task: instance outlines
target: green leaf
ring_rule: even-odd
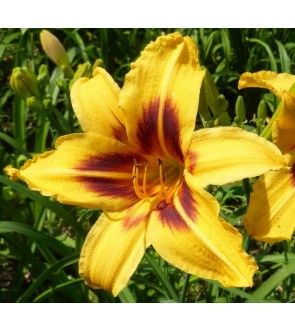
[[[45,244],[50,247],[56,252],[64,256],[69,254],[73,251],[70,249],[50,235],[47,234],[43,232],[35,230],[35,229],[28,225],[17,222],[9,221],[0,221],[0,234],[11,233],[15,232],[16,233],[22,234],[34,240],[43,244]]]
[[[1,139],[7,143],[26,157],[28,158],[32,158],[31,154],[24,149],[21,144],[14,139],[9,136],[5,134],[0,132],[0,139]]]
[[[76,253],[64,258],[57,262],[52,265],[42,273],[38,276],[26,291],[21,295],[17,301],[18,302],[26,302],[28,299],[34,292],[47,278],[51,277],[55,272],[56,275],[59,271],[59,270],[64,268],[70,265],[76,264],[78,262],[79,258],[79,253]]]
[[[85,230],[84,230],[78,222],[66,211],[62,205],[56,202],[51,201],[46,197],[41,196],[40,194],[31,190],[27,187],[26,186],[16,182],[11,181],[7,178],[1,175],[0,176],[0,182],[1,182],[24,195],[29,198],[45,207],[54,212],[59,216],[65,220],[71,225],[81,234],[86,234]]]
[[[277,72],[278,72],[276,61],[272,51],[269,45],[262,41],[258,39],[254,38],[250,38],[249,41],[253,43],[256,43],[262,45],[265,49],[269,57],[270,65],[272,71]]]
[[[55,293],[64,289],[65,288],[70,286],[74,284],[80,283],[84,282],[83,281],[82,277],[77,279],[71,280],[67,282],[62,283],[51,288],[45,291],[36,297],[33,301],[33,303],[45,301],[43,300],[47,298],[48,297],[54,295],[54,293]]]
[[[278,270],[270,277],[257,289],[252,293],[252,296],[257,297],[263,299],[274,289],[278,286],[279,286],[281,282],[287,278],[293,273],[295,273],[295,262],[294,262],[287,264],[282,267]]]
[[[291,60],[288,55],[287,51],[285,47],[280,41],[276,40],[275,41],[278,47],[280,56],[281,67],[281,71],[284,72],[291,73]]]
[[[120,292],[118,296],[120,299],[122,303],[136,303],[136,301],[131,292],[128,286],[126,287]]]
[[[146,251],[144,256],[146,259],[150,264],[159,278],[163,285],[166,289],[171,298],[177,302],[179,301],[178,295],[177,295],[165,274],[154,259],[148,252],[147,253]]]

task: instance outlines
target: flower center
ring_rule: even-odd
[[[156,162],[154,160],[150,165],[148,160],[143,164],[137,163],[136,159],[133,160],[132,180],[135,193],[140,198],[144,200],[148,200],[157,197],[161,200],[165,200],[168,205],[170,203],[176,190],[179,186],[181,182],[182,178],[182,173],[179,165],[174,165],[171,163],[165,162],[165,166],[162,161],[159,157]]]

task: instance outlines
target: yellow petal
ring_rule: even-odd
[[[86,132],[91,132],[99,134],[125,142],[127,141],[124,116],[122,110],[119,109],[118,102],[120,89],[109,74],[102,68],[96,68],[93,73],[93,79],[82,78],[75,82],[71,90],[71,99],[74,111],[77,116],[82,129]]]
[[[119,104],[123,109],[126,119],[126,124],[129,140],[148,154],[155,155],[161,158],[171,158],[183,162],[191,140],[191,136],[194,129],[201,85],[206,71],[201,69],[198,61],[196,48],[193,41],[188,37],[183,37],[178,33],[160,37],[146,47],[137,61],[131,65],[131,70],[126,76],[125,83],[121,92]]]
[[[27,161],[19,171],[10,167],[6,168],[7,173],[14,179],[17,177],[26,182],[32,190],[38,190],[44,195],[49,196],[53,196],[62,203],[78,205],[83,207],[94,208],[106,208],[112,210],[118,210],[131,205],[139,200],[134,191],[132,180],[133,157],[141,163],[142,157],[133,152],[124,144],[115,140],[91,133],[74,134],[61,137],[56,144],[57,150],[50,151],[35,157],[31,160]]]
[[[217,280],[225,287],[245,287],[252,286],[252,279],[253,275],[257,269],[256,263],[242,250],[242,237],[235,228],[218,218],[219,206],[216,200],[208,193],[197,185],[193,176],[187,173],[184,181],[178,195],[170,205],[165,206],[161,206],[151,214],[147,235],[157,252],[166,260],[180,269],[186,272],[203,278]]]
[[[273,144],[255,134],[251,133],[239,128],[233,127],[218,127],[198,130],[194,133],[187,159],[185,164],[188,171],[194,175],[202,187],[206,187],[209,184],[220,185],[250,177],[257,176],[271,169],[275,170],[287,164],[278,148]]]
[[[79,265],[79,272],[81,276],[90,287],[95,288],[102,288],[111,291],[115,297],[125,287],[141,260],[146,248],[151,244],[146,241],[146,225],[145,220],[148,213],[148,206],[141,203],[137,204],[136,213],[129,213],[133,210],[126,211],[127,217],[120,221],[111,221],[103,214],[91,229],[86,239],[82,249]]]
[[[279,117],[275,121],[272,128],[272,132],[273,142],[279,147],[283,154],[295,149],[295,95],[285,91],[282,93],[282,97],[283,103],[282,110]]]
[[[239,89],[247,88],[251,87],[255,87],[268,89],[279,97],[281,97],[283,90],[289,90],[295,82],[295,76],[287,73],[282,73],[278,74],[274,72],[268,71],[261,71],[256,73],[245,73],[241,75],[238,85]]]
[[[287,167],[278,171],[271,171],[260,177],[255,184],[250,197],[250,202],[247,213],[244,218],[244,224],[249,235],[253,236],[257,240],[272,243],[284,240],[290,240],[295,228],[295,221],[294,217],[295,213],[295,175]]]

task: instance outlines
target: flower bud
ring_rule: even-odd
[[[243,123],[245,121],[246,115],[246,107],[244,102],[244,98],[241,96],[240,95],[237,99],[236,104],[235,111],[236,109],[236,117],[240,123]]]
[[[217,101],[219,106],[219,113],[223,112],[224,111],[228,108],[228,102],[224,95],[222,94],[221,94],[217,97]]]
[[[26,104],[29,109],[36,112],[42,112],[44,110],[42,102],[37,98],[35,96],[31,96],[26,99]]]
[[[56,65],[60,66],[68,77],[72,77],[73,75],[73,71],[71,67],[70,61],[68,57],[67,53],[64,47],[57,37],[47,30],[43,30],[40,34],[40,39],[42,47],[44,51],[47,55]]]
[[[57,79],[56,82],[56,84],[60,90],[64,92],[68,90],[68,82],[64,79],[60,78],[62,79]]]
[[[79,79],[79,78],[86,77],[90,78],[92,75],[92,68],[90,62],[86,62],[84,63],[79,65],[78,68],[75,73],[73,78],[70,82],[69,87],[70,90],[75,81]]]
[[[48,67],[44,64],[42,64],[39,68],[37,79],[40,87],[45,87],[45,85],[49,83],[49,76]]]
[[[43,105],[46,111],[49,112],[52,110],[53,106],[52,100],[52,96],[48,94],[48,95],[45,96],[43,100]]]
[[[97,59],[96,59],[92,67],[93,71],[96,67],[103,67],[103,60],[99,58]]]
[[[29,97],[34,96],[38,98],[40,98],[40,94],[37,82],[37,77],[32,71],[25,67],[21,68],[20,67],[16,67],[15,69],[14,67],[10,80],[10,85],[13,91],[21,98],[25,100]]]

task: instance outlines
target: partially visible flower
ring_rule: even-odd
[[[40,39],[42,47],[44,51],[51,60],[53,62],[60,67],[61,67],[67,77],[72,78],[74,74],[74,73],[71,66],[69,58],[66,51],[64,47],[57,37],[53,34],[47,30],[43,30],[40,34]]]
[[[21,98],[25,100],[29,97],[35,96],[34,97],[40,98],[40,93],[39,91],[37,78],[35,74],[29,69],[26,67],[17,67],[13,69],[12,74],[10,78],[10,85],[13,91]]]
[[[13,178],[19,178],[27,183],[32,190],[39,190],[42,194],[56,197],[60,202],[90,208],[101,208],[104,212],[88,234],[83,247],[79,265],[80,273],[90,287],[111,290],[115,296],[126,285],[142,258],[146,248],[152,245],[164,259],[184,271],[205,278],[218,280],[226,287],[242,287],[253,286],[252,278],[257,268],[256,263],[242,249],[242,238],[236,229],[220,218],[218,202],[204,188],[210,184],[220,185],[247,177],[256,176],[272,169],[278,169],[284,165],[283,157],[275,145],[256,135],[238,128],[224,127],[204,129],[194,132],[200,92],[205,73],[198,61],[197,51],[191,38],[175,33],[157,39],[146,47],[127,75],[122,91],[104,69],[96,68],[91,79],[83,78],[76,81],[71,90],[72,104],[84,133],[67,135],[59,138],[56,144],[56,150],[47,152],[30,160],[19,170],[8,166],[5,171]]]
[[[244,73],[241,77],[239,83],[239,88],[256,87],[264,88],[268,89],[278,96],[282,101],[282,108],[272,127],[272,135],[273,141],[279,148],[284,155],[286,166],[277,171],[270,171],[260,177],[255,184],[253,192],[251,195],[249,207],[244,219],[244,224],[249,235],[251,235],[257,240],[272,243],[284,240],[290,240],[295,228],[295,221],[294,217],[295,213],[295,94],[289,91],[295,83],[295,76],[286,73],[280,74],[267,71],[262,71],[254,74],[248,73]]]

